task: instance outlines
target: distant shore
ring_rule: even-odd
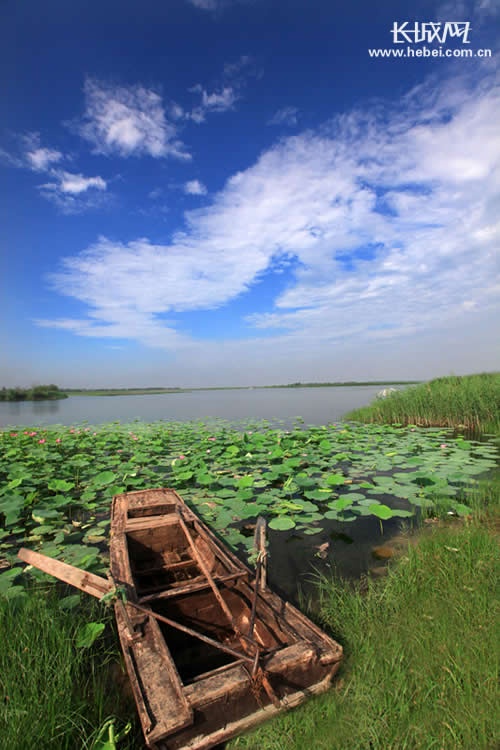
[[[347,381],[343,382],[297,383],[276,385],[254,386],[227,386],[184,388],[156,388],[152,387],[148,388],[112,388],[108,389],[104,388],[92,389],[61,389],[68,396],[109,396],[132,395],[150,395],[173,394],[192,392],[197,391],[242,390],[281,388],[340,387],[410,385],[419,383],[422,381],[395,381],[383,380],[381,381]]]

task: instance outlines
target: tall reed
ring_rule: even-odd
[[[494,432],[500,430],[500,373],[485,373],[467,376],[449,376],[435,379],[423,384],[393,393],[385,398],[377,398],[370,406],[355,410],[344,415],[344,419],[364,422],[412,424],[423,426],[437,426],[463,428],[467,430]]]

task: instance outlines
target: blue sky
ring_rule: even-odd
[[[359,0],[344,5],[318,0],[189,0],[47,3],[5,0],[0,35],[3,104],[0,131],[3,331],[0,385],[54,382],[67,387],[175,385],[253,385],[304,381],[430,378],[438,375],[499,369],[500,246],[500,0],[448,3],[387,1],[379,5]],[[396,43],[392,25],[442,21],[470,23],[467,35],[427,42]],[[451,50],[456,56],[373,57],[368,51],[423,48]],[[468,48],[472,57],[457,56]]]

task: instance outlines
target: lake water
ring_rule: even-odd
[[[156,395],[114,396],[72,396],[62,400],[38,402],[0,402],[0,425],[4,427],[12,425],[28,425],[75,424],[85,420],[90,424],[99,424],[112,421],[128,422],[137,419],[147,422],[159,420],[176,421],[200,420],[218,418],[234,421],[245,419],[278,419],[290,424],[296,416],[302,417],[307,424],[324,424],[341,419],[346,412],[369,404],[385,386],[372,386],[254,389],[213,391],[207,390]]]

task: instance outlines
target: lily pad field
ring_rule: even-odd
[[[319,426],[304,425],[299,418],[288,430],[264,422],[233,425],[222,421],[187,423],[160,422],[47,428],[13,428],[0,434],[0,594],[14,599],[25,597],[27,578],[15,555],[20,546],[27,546],[93,572],[103,572],[108,567],[107,546],[111,497],[115,494],[151,487],[173,487],[219,536],[242,557],[250,558],[254,535],[246,532],[258,516],[266,517],[270,531],[272,553],[273,538],[291,532],[301,538],[311,537],[311,546],[325,528],[350,529],[364,517],[374,518],[382,533],[389,519],[410,519],[437,508],[458,516],[468,515],[467,494],[473,492],[478,478],[498,466],[498,448],[494,443],[469,439],[449,429],[394,425],[342,423]],[[43,579],[45,575],[31,568],[30,576]]]

